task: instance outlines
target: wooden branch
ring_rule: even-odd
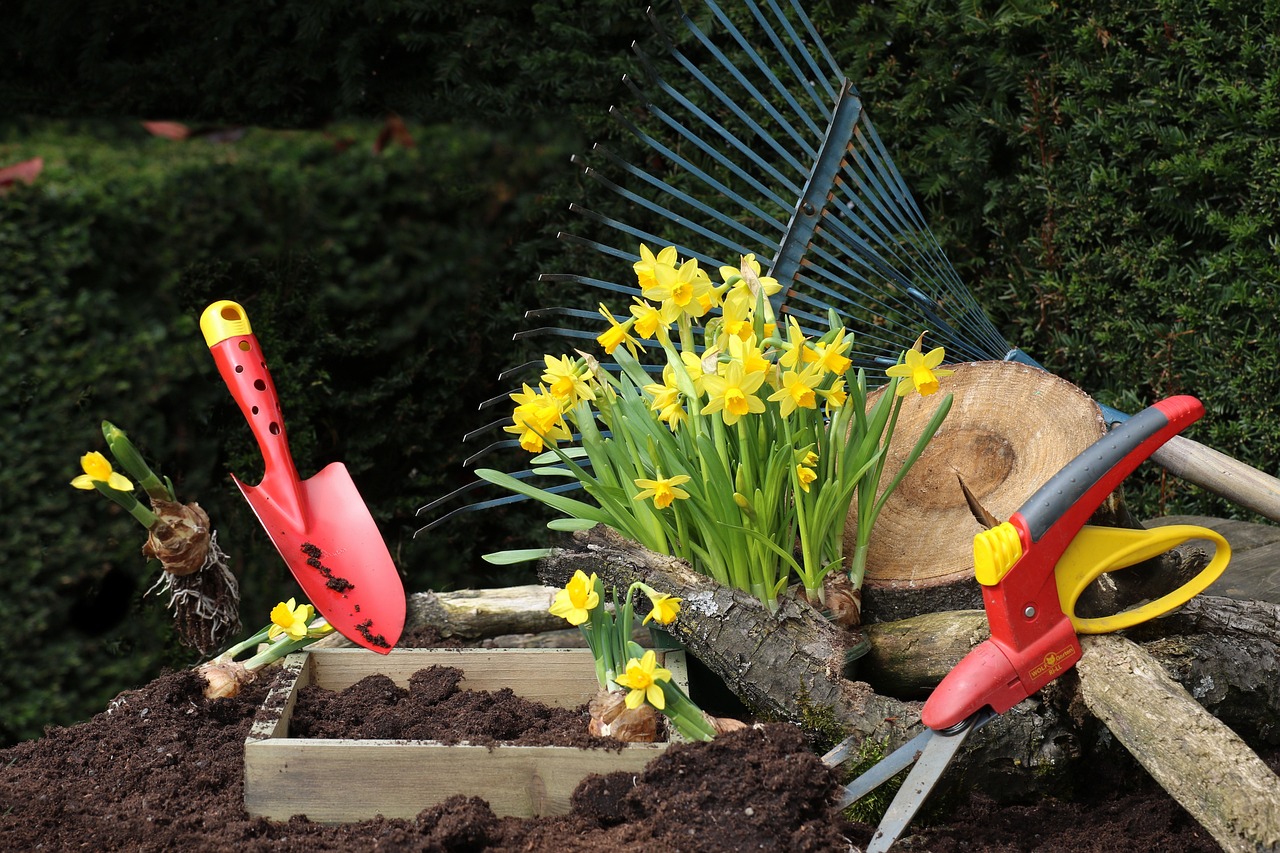
[[[478,640],[505,634],[540,633],[565,628],[564,620],[547,612],[557,590],[546,586],[528,585],[501,589],[471,590],[438,593],[429,591],[409,595],[407,605],[406,626],[410,628],[429,625],[439,630],[442,637]]]
[[[1228,852],[1280,849],[1280,780],[1233,731],[1202,708],[1183,687],[1170,678],[1156,659],[1126,638],[1104,635],[1083,638],[1084,653],[1077,667],[1082,697],[1089,710],[1102,720],[1134,757]]]

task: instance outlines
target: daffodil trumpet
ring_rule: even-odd
[[[323,617],[317,617],[311,604],[297,604],[295,599],[291,598],[286,602],[279,602],[270,613],[271,622],[256,633],[231,647],[215,658],[197,667],[196,671],[205,681],[204,695],[211,699],[235,697],[245,685],[253,681],[259,671],[287,655],[300,650],[332,632],[332,628]],[[256,650],[253,655],[242,661],[235,659],[250,649]]]
[[[719,285],[693,259],[681,261],[674,246],[654,251],[643,244],[633,267],[642,293],[623,320],[601,305],[608,327],[596,339],[617,369],[603,369],[593,355],[546,357],[540,383],[511,396],[516,406],[508,429],[532,453],[534,474],[578,482],[589,498],[580,500],[491,469],[477,470],[478,477],[541,501],[567,516],[548,525],[560,531],[604,524],[655,552],[678,557],[719,582],[753,593],[771,608],[794,579],[808,601],[822,604],[831,572],[847,572],[856,592],[865,574],[866,544],[880,507],[932,437],[951,405],[947,395],[904,466],[895,472],[886,471],[889,445],[905,393],[936,394],[945,375],[942,347],[922,352],[923,335],[887,372],[888,391],[869,407],[868,376],[850,359],[854,337],[829,310],[826,330],[812,333],[791,316],[781,326],[768,299],[782,289],[751,254],[719,269]],[[662,351],[661,376],[652,375],[636,358],[640,348],[655,346]],[[845,555],[844,530],[856,500],[857,549]],[[544,550],[485,555],[495,563],[534,558]]]
[[[207,654],[240,629],[238,582],[230,570],[226,554],[221,550],[207,514],[196,502],[182,504],[175,499],[172,481],[158,477],[126,434],[110,421],[102,421],[102,434],[114,459],[145,490],[151,507],[144,506],[134,495],[135,483],[115,469],[105,455],[95,450],[80,457],[82,473],[70,482],[74,488],[97,491],[124,509],[148,531],[142,550],[144,556],[158,560],[163,570],[150,591],[169,592],[169,607],[174,615],[175,628],[183,643]]]

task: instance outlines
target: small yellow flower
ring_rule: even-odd
[[[670,682],[671,674],[669,670],[657,666],[655,652],[648,649],[640,660],[632,658],[627,662],[625,673],[616,677],[616,683],[629,689],[625,702],[627,708],[633,710],[638,707],[646,700],[658,710],[663,710],[665,706],[665,697],[658,682]]]
[[[688,259],[677,269],[662,264],[655,267],[655,285],[641,292],[645,298],[661,304],[662,318],[667,322],[673,321],[683,314],[696,318],[706,313],[705,305],[710,304],[703,299],[711,289],[710,281],[695,259]]]
[[[294,598],[290,598],[287,602],[278,603],[270,613],[272,624],[269,629],[268,635],[270,639],[275,639],[283,634],[287,634],[291,640],[299,640],[308,636],[308,624],[314,616],[314,608],[308,604],[297,605]]]
[[[582,376],[579,366],[569,356],[554,357],[550,355],[544,355],[545,372],[541,376],[542,381],[547,383],[551,395],[571,406],[582,400],[595,400],[595,394]]]
[[[842,376],[851,368],[853,362],[844,355],[852,347],[853,339],[845,340],[846,329],[841,328],[831,342],[827,344],[819,342],[814,347],[818,361],[827,372]]]
[[[587,621],[591,610],[600,605],[600,599],[596,587],[598,579],[594,572],[589,576],[577,569],[565,588],[558,591],[549,610],[551,614],[564,618],[572,625],[577,626]]]
[[[782,377],[783,387],[769,396],[768,400],[779,402],[779,411],[783,417],[787,417],[798,408],[816,409],[817,405],[817,396],[816,387],[821,378],[821,368],[817,365],[811,365],[802,372],[798,373],[792,370],[785,371]]]
[[[569,440],[572,435],[562,417],[562,402],[540,385],[536,392],[524,383],[521,392],[511,394],[510,398],[518,404],[512,415],[513,424],[504,427],[504,431],[518,435],[521,447],[529,453],[541,453],[548,442],[554,448],[560,440]]]
[[[91,490],[95,489],[94,482],[101,482],[113,489],[120,491],[131,492],[134,486],[127,478],[113,470],[111,464],[100,452],[94,451],[81,456],[80,462],[84,473],[76,477],[71,481],[71,485],[78,489]]]
[[[663,369],[663,383],[652,383],[644,386],[643,390],[653,397],[650,407],[650,411],[661,412],[674,404],[678,404],[680,392],[677,385],[675,371],[671,364],[666,364]]]
[[[676,499],[689,499],[689,493],[677,487],[691,479],[690,475],[681,474],[668,478],[651,479],[639,478],[634,480],[635,485],[642,490],[635,496],[634,500],[641,500],[652,498],[657,509],[665,509]]]
[[[778,362],[783,368],[794,369],[818,360],[818,355],[808,342],[793,316],[789,321],[787,342],[782,344],[783,353]]]
[[[642,624],[647,624],[652,620],[661,625],[668,625],[674,622],[678,616],[681,608],[680,604],[682,600],[665,593],[658,593],[645,585],[641,587],[651,602],[652,608],[648,615],[644,619]]]
[[[650,304],[639,299],[635,299],[633,304],[630,308],[630,313],[635,319],[633,329],[642,339],[651,339],[660,329],[665,328],[669,323],[664,319],[662,311]]]
[[[827,415],[831,415],[835,411],[844,405],[848,398],[848,394],[844,378],[840,377],[827,389],[819,389],[818,392],[825,400],[825,411]]]
[[[605,350],[606,354],[612,355],[618,345],[625,344],[635,355],[637,348],[637,342],[630,336],[630,330],[636,319],[631,318],[620,324],[602,302],[599,306],[599,312],[610,324],[606,331],[597,336],[596,340]]]
[[[733,289],[745,291],[754,303],[755,299],[756,288],[762,289],[766,297],[771,297],[781,290],[782,286],[775,278],[760,276],[761,266],[755,255],[751,253],[741,257],[739,267],[723,266],[718,268],[723,282],[728,283],[736,276],[738,280],[733,284]]]
[[[937,392],[939,388],[938,378],[953,374],[952,370],[939,368],[945,355],[943,347],[938,347],[925,354],[921,353],[923,333],[911,348],[904,353],[904,362],[886,369],[886,375],[892,378],[910,379],[910,382],[899,382],[896,392],[897,396],[906,396],[913,387],[921,396],[927,396]]]
[[[724,376],[708,375],[704,377],[704,385],[709,399],[702,411],[707,414],[722,412],[723,423],[732,427],[742,417],[750,413],[762,413],[765,409],[764,402],[754,395],[765,380],[765,372],[746,373],[742,362],[729,362]]]
[[[801,463],[796,466],[798,481],[801,489],[805,492],[809,492],[809,485],[817,479],[817,475],[814,469]]]
[[[656,277],[655,270],[659,265],[674,268],[677,260],[677,249],[673,246],[668,246],[660,250],[656,257],[646,244],[641,243],[640,248],[640,260],[633,265],[641,290],[650,289],[656,285]]]

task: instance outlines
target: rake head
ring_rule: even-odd
[[[794,318],[807,335],[822,335],[831,309],[854,334],[853,360],[874,382],[923,331],[930,346],[944,346],[951,361],[1017,357],[964,286],[942,251],[866,113],[855,87],[845,78],[797,0],[745,0],[729,14],[712,0],[705,0],[697,18],[682,10],[678,39],[649,11],[649,18],[667,52],[660,62],[633,44],[642,75],[623,77],[636,106],[609,111],[638,142],[643,154],[632,163],[598,144],[587,157],[574,157],[586,175],[610,190],[601,201],[635,215],[614,215],[575,204],[570,207],[596,237],[558,234],[564,242],[603,254],[620,277],[607,279],[570,274],[542,275],[541,280],[572,288],[583,302],[588,294],[621,315],[641,292],[630,271],[642,242],[654,249],[675,244],[681,259],[694,258],[704,267],[737,266],[741,255],[756,254],[783,286],[771,305],[780,322]],[[561,350],[593,350],[603,323],[598,312],[572,307],[544,307],[527,312],[538,325],[515,335],[563,337]],[[430,522],[428,531],[456,513],[522,500],[518,495],[464,505]],[[421,508],[426,515],[485,484],[477,481]],[[466,464],[517,442],[498,439],[472,456]],[[467,435],[468,440],[489,433],[508,421],[505,417]],[[502,374],[507,379],[541,364],[532,362]],[[502,394],[481,407],[507,402]]]

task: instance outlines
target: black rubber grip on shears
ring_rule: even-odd
[[[1142,411],[1101,438],[1065,466],[1027,500],[1019,511],[1033,541],[1038,541],[1073,508],[1084,517],[1079,520],[1081,524],[1131,471],[1161,445],[1153,444],[1139,455],[1134,456],[1144,443],[1170,424],[1170,418],[1159,407],[1153,406]],[[1111,488],[1096,495],[1096,501],[1087,507],[1078,505],[1088,491],[1110,474],[1127,459],[1130,464],[1116,478]]]

